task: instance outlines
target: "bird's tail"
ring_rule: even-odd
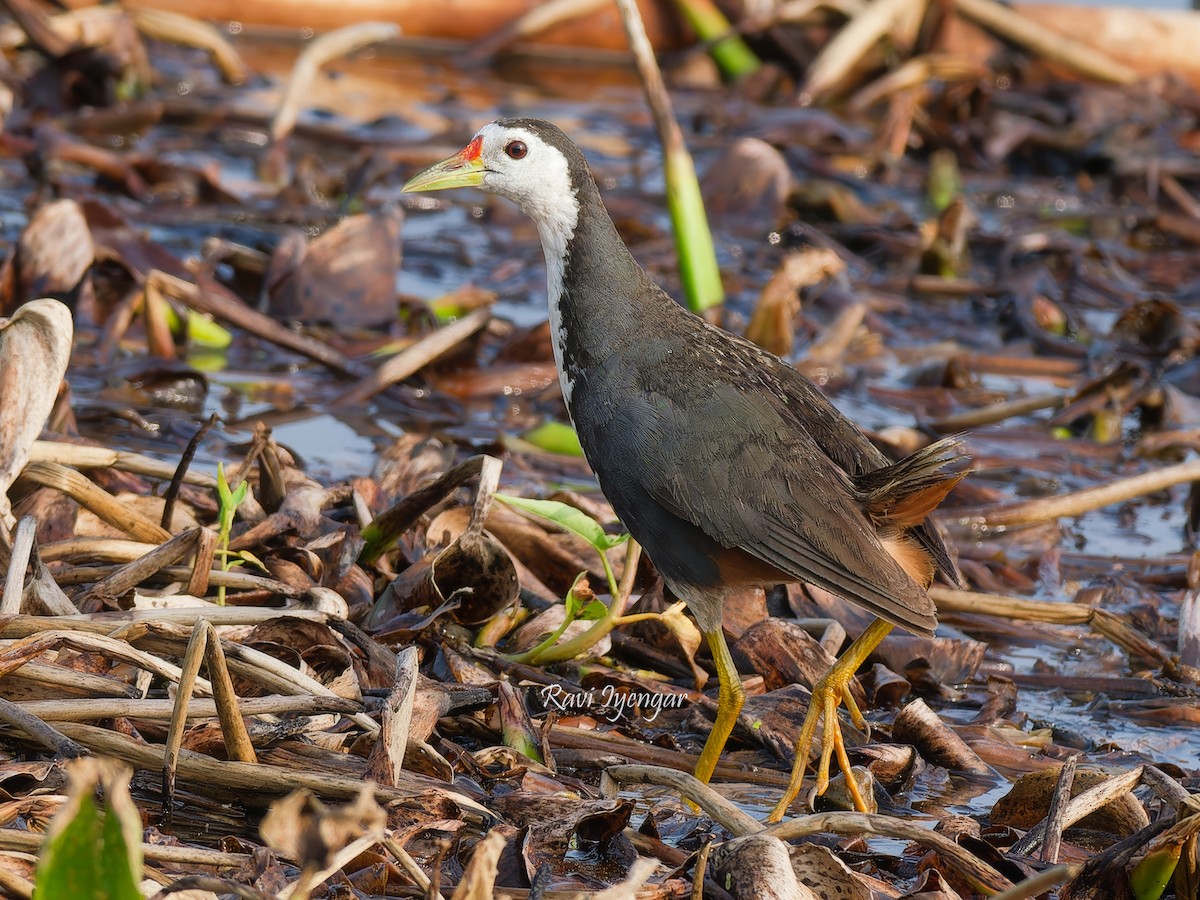
[[[903,529],[917,526],[924,521],[970,470],[964,465],[969,460],[960,441],[953,437],[939,440],[895,463],[854,477],[853,482],[860,501],[877,526],[889,525]]]

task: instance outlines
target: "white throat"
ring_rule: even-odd
[[[537,222],[543,248],[547,273],[548,316],[551,332],[552,347],[559,376],[561,390],[569,412],[574,380],[564,364],[566,337],[563,321],[563,287],[567,246],[575,231],[578,213],[578,204],[573,194],[569,194],[574,204],[574,212],[569,218],[565,216],[562,225],[554,225],[539,219]]]
[[[577,228],[580,210],[577,192],[572,186],[568,161],[562,153],[533,132],[522,128],[506,127],[493,123],[481,129],[485,150],[497,161],[495,170],[486,178],[486,188],[515,201],[537,226],[543,248],[547,272],[548,303],[553,349],[564,399],[570,404],[572,381],[564,366],[565,336],[562,319],[562,299],[567,247]],[[515,139],[523,141],[528,149],[526,158],[515,163],[503,159],[503,146]]]

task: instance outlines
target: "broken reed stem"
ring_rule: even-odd
[[[863,834],[912,841],[933,849],[977,890],[988,895],[1011,889],[1013,885],[1006,876],[947,837],[910,821],[886,815],[851,812],[829,812],[797,817],[767,828],[768,832],[786,842],[797,838],[825,832],[836,834]]]
[[[993,0],[954,0],[954,4],[963,16],[979,25],[1023,46],[1049,61],[1061,64],[1085,76],[1099,81],[1120,84],[1132,84],[1140,78],[1135,71],[1098,50],[1077,41],[1068,36],[1045,27]]]
[[[394,23],[374,22],[363,22],[347,26],[325,34],[313,41],[296,60],[284,94],[270,128],[271,142],[277,143],[287,137],[293,129],[300,109],[306,98],[311,95],[314,80],[321,66],[330,61],[344,56],[370,44],[392,39],[400,35],[400,27]]]
[[[995,529],[1049,522],[1062,518],[1073,517],[1110,505],[1138,498],[1176,485],[1200,480],[1200,460],[1193,460],[1123,479],[1109,484],[1092,487],[1066,494],[980,510],[966,516],[961,520],[964,525]]]
[[[441,356],[453,349],[487,325],[491,317],[490,307],[482,307],[453,322],[425,335],[414,344],[387,361],[375,371],[344,392],[332,401],[332,406],[360,406],[377,393],[410,377]]]
[[[635,0],[617,0],[617,5],[663,150],[663,161],[668,205],[675,235],[681,279],[690,311],[698,313],[724,302],[724,294],[710,229],[692,158],[686,146],[639,10]]]
[[[715,821],[737,836],[759,833],[763,830],[763,825],[709,786],[701,782],[689,773],[675,769],[650,765],[618,765],[605,768],[603,778],[621,784],[645,784],[671,788],[698,806]]]

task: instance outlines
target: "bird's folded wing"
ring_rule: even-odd
[[[723,546],[743,550],[794,579],[818,585],[860,605],[881,618],[921,634],[931,634],[936,624],[935,608],[924,589],[911,580],[880,543],[869,520],[849,495],[844,475],[801,436],[787,448],[756,441],[726,444],[718,453],[710,447],[686,467],[661,456],[658,464],[643,468],[643,488],[658,503],[678,517],[690,522]]]

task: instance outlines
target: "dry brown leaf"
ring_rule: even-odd
[[[319,869],[326,867],[336,852],[359,837],[373,835],[381,839],[387,816],[374,798],[371,784],[365,784],[353,803],[329,808],[307,790],[297,791],[272,804],[260,827],[260,832],[265,842],[278,853],[301,864],[304,868]]]
[[[484,839],[476,846],[470,861],[457,888],[452,896],[451,900],[492,900],[495,881],[497,876],[499,859],[507,841],[503,833],[497,829],[492,829]]]
[[[6,491],[25,466],[32,446],[48,419],[70,359],[73,337],[73,323],[70,310],[58,300],[43,298],[23,304],[10,319],[0,319],[0,524],[9,529],[14,525]]]

